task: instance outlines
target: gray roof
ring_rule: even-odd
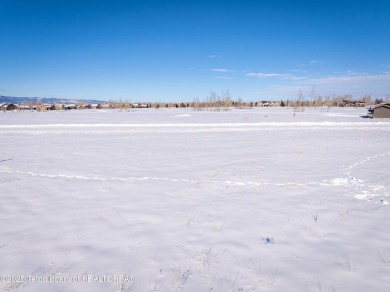
[[[370,107],[370,109],[374,109],[382,107],[389,108],[390,110],[390,103],[380,103],[382,104],[378,104]]]

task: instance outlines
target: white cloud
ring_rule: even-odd
[[[270,80],[271,83],[274,78],[278,80],[277,84],[268,84],[264,82],[264,93],[265,93],[275,96],[280,96],[284,95],[289,96],[296,96],[297,89],[301,89],[308,94],[314,85],[315,87],[316,85],[317,93],[323,96],[337,94],[337,95],[352,94],[355,96],[362,96],[367,94],[375,96],[386,96],[390,94],[390,72],[382,74],[373,74],[357,73],[350,70],[346,72],[328,76],[314,77],[309,75],[303,76],[297,76],[292,74],[272,73],[247,73],[246,76]]]
[[[261,94],[272,97],[291,98],[296,98],[298,97],[298,93],[301,91],[304,96],[306,96],[311,93],[310,92],[312,88],[311,86],[303,86],[293,85],[289,86],[271,85],[271,86],[262,90]]]
[[[231,71],[230,70],[222,68],[212,68],[214,69],[210,69],[210,71],[222,73],[226,73]]]
[[[367,94],[375,96],[386,96],[390,94],[390,72],[371,74],[349,70],[342,72],[334,73],[330,73],[330,75],[324,76],[313,75],[307,72],[301,72],[304,70],[290,70],[291,74],[283,73],[275,73],[253,72],[243,73],[248,77],[254,77],[263,80],[263,85],[268,94],[276,96],[280,96],[284,94],[287,96],[295,96],[298,88],[310,92],[310,88],[316,85],[317,93],[324,96],[336,94],[337,95],[352,94],[355,96],[362,96]]]
[[[311,60],[309,61],[307,62],[309,63],[302,63],[295,66],[299,67],[310,66],[318,65],[322,65],[325,63],[318,60]]]
[[[306,80],[302,85],[316,85],[318,91],[323,95],[328,95],[337,94],[341,95],[346,94],[352,94],[355,96],[362,96],[367,94],[377,96],[384,96],[390,93],[390,74],[357,75],[345,74],[343,75],[335,76],[331,76],[316,78],[311,78]]]
[[[296,76],[293,75],[289,76],[283,79],[290,79],[288,80],[299,81],[306,80],[309,78],[302,76]]]
[[[355,72],[349,70],[342,75],[334,76],[327,76],[323,77],[315,78],[308,76],[299,76],[291,74],[279,73],[256,73],[252,72],[245,75],[251,77],[256,77],[261,79],[266,78],[274,78],[295,81],[300,81],[306,84],[321,84],[344,85],[372,85],[382,83],[390,88],[390,75],[388,71],[383,74],[371,74]],[[297,72],[303,72],[300,70],[291,70]]]
[[[220,79],[224,79],[231,80],[232,78],[225,76],[216,76],[213,78]]]
[[[347,70],[347,74],[350,75],[370,75],[364,72],[354,72],[351,70]]]
[[[246,76],[253,77],[263,78],[270,77],[275,77],[280,79],[295,80],[303,80],[307,79],[307,77],[303,77],[297,76],[291,74],[275,73],[247,73]]]
[[[343,84],[348,83],[355,84],[383,82],[390,82],[390,75],[354,75],[348,74],[350,75],[337,76],[333,76],[325,77],[321,78],[309,79],[312,83],[321,84]]]
[[[257,77],[261,78],[268,77],[286,77],[291,76],[291,74],[287,74],[273,73],[247,73],[246,76],[253,77]]]

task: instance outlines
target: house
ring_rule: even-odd
[[[76,104],[65,104],[63,108],[66,110],[77,109],[77,108]]]
[[[87,104],[86,107],[88,109],[96,109],[98,106],[98,104]]]
[[[258,103],[260,107],[270,107],[272,103],[270,102],[272,101],[261,101]]]
[[[134,103],[130,105],[132,106],[130,107],[135,108],[148,108],[148,105],[144,103]],[[176,106],[173,107],[176,108]]]
[[[96,108],[99,109],[108,109],[109,108],[109,104],[98,104]]]
[[[50,109],[53,110],[64,110],[65,108],[65,104],[57,103],[53,103],[55,104],[52,104]]]
[[[9,111],[17,110],[19,107],[17,105],[13,104],[9,104],[6,106],[6,110]]]
[[[366,106],[364,101],[348,100],[343,100],[342,102],[337,105],[340,107],[364,107]]]
[[[383,103],[373,106],[371,106],[368,110],[368,117],[373,118],[390,118],[390,103]]]

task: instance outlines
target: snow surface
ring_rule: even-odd
[[[0,290],[5,291],[390,291],[390,136],[390,120],[365,119],[366,109],[308,109],[299,113],[287,108],[272,109],[265,108],[222,112],[198,112],[187,109],[143,109],[128,111],[99,110],[7,113],[0,115]]]

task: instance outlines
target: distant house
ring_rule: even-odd
[[[77,109],[77,108],[76,104],[65,104],[63,108],[66,110]]]
[[[47,110],[51,110],[51,106],[53,105],[46,103],[44,103],[43,106],[43,108]]]
[[[264,101],[257,102],[257,105],[261,107],[279,107],[280,105],[281,104],[277,101],[266,101],[262,100]]]
[[[390,118],[390,103],[383,103],[373,106],[371,106],[368,110],[368,117],[373,118]]]
[[[272,103],[270,102],[272,101],[260,101],[259,104],[259,106],[264,107],[270,107]]]
[[[50,110],[61,110],[65,109],[65,105],[63,104],[57,103],[55,103],[51,105]]]
[[[17,110],[19,107],[17,105],[13,104],[9,104],[6,106],[6,110],[8,111]]]
[[[343,100],[342,102],[337,105],[340,107],[364,107],[366,106],[364,101],[348,100]]]
[[[147,108],[148,106],[147,104],[143,103],[135,103],[131,104],[131,107],[134,108]]]
[[[109,104],[98,104],[96,108],[99,109],[108,109],[109,108]]]
[[[98,104],[87,104],[86,107],[88,109],[96,109],[98,106]]]

